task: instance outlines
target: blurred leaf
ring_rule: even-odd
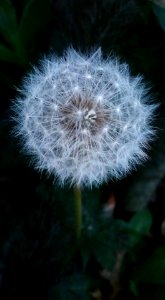
[[[128,210],[135,211],[141,210],[147,206],[148,202],[154,199],[155,197],[156,190],[158,186],[164,177],[165,175],[165,133],[164,135],[165,129],[165,115],[164,111],[161,115],[161,121],[159,125],[158,125],[161,130],[162,131],[158,130],[158,136],[156,142],[152,146],[153,150],[151,156],[152,154],[152,159],[149,160],[137,173],[134,177],[132,182],[127,192],[126,199],[126,206]],[[162,105],[161,110],[162,108],[162,112],[164,108]]]
[[[16,58],[13,52],[7,47],[1,44],[0,45],[0,60],[12,62],[15,62]]]
[[[103,268],[110,269],[112,268],[115,262],[116,256],[118,252],[127,249],[128,236],[127,231],[127,223],[121,220],[114,220],[105,213],[104,207],[100,200],[101,196],[101,189],[94,188],[92,191],[88,190],[83,190],[83,226],[81,238],[79,247],[81,256],[82,257],[83,267],[85,268],[91,256],[94,255],[97,261]]]
[[[58,286],[51,289],[49,296],[49,300],[57,300],[55,299],[62,300],[78,300],[76,299],[83,300],[89,300],[91,299],[90,294],[89,287],[90,289],[90,282],[88,278],[84,275],[77,273],[76,274],[72,274],[69,278],[65,279],[65,281],[61,282]]]
[[[28,1],[24,9],[22,17],[20,22],[19,29],[19,34],[24,46],[28,45],[30,41],[32,41],[38,31],[42,31],[41,30],[45,25],[48,21],[50,16],[50,6],[49,1],[45,0],[32,0]]]
[[[152,223],[152,216],[149,210],[147,209],[144,210],[139,212],[138,212],[135,214],[129,223],[132,229],[138,233],[144,235],[148,233],[151,227]]]
[[[135,214],[129,223],[130,233],[130,237],[129,241],[131,246],[133,246],[140,242],[141,239],[147,234],[148,234],[152,224],[152,216],[149,210],[145,209],[145,210],[138,212]]]
[[[94,253],[96,258],[103,268],[105,268],[111,270],[114,265],[116,256],[116,252],[114,248],[114,245],[110,245],[110,240],[103,240],[102,238],[98,244],[95,249]]]
[[[13,55],[12,53],[7,47],[2,45],[1,47],[2,59],[0,56],[0,60],[1,59],[8,61],[17,63],[23,66],[28,66],[28,60],[26,52],[26,50],[22,44],[20,40],[19,35],[15,9],[10,0],[2,0],[0,4],[0,32],[3,36],[6,41],[10,44],[12,49],[13,49]]]
[[[135,279],[138,281],[140,281],[153,284],[165,285],[165,246],[163,246],[155,250],[151,257],[146,260],[143,265],[139,267],[135,274]]]
[[[10,0],[1,0],[0,5],[0,31],[8,43],[13,44],[13,42],[15,42],[17,30],[17,26],[16,13],[15,9]]]
[[[164,7],[158,4],[154,3],[153,4],[153,10],[158,21],[162,29],[165,31],[165,5],[164,3]]]
[[[138,291],[137,284],[134,280],[130,280],[129,285],[129,289],[133,294],[136,298],[138,295]]]
[[[80,247],[80,253],[82,260],[83,270],[85,270],[85,268],[86,268],[90,258],[92,251],[89,246],[89,244],[87,248],[84,244],[83,242],[82,245]]]
[[[26,66],[28,62],[27,63],[26,56],[23,55],[23,51],[22,53],[17,51],[17,54],[16,51],[13,51],[9,49],[9,48],[2,44],[0,44],[0,60],[3,61],[14,63],[15,63],[22,66]],[[10,80],[8,76],[5,81],[11,81],[11,78]],[[18,55],[20,54],[21,56]],[[2,74],[1,75],[2,77]],[[3,75],[4,77],[4,74]],[[14,79],[13,80],[14,82]]]
[[[102,221],[101,220],[102,223],[99,230],[96,234],[95,237],[95,241],[93,251],[97,260],[101,264],[103,268],[111,270],[114,265],[118,253],[124,253],[128,248],[128,244],[127,225],[126,223],[120,220],[114,220],[110,222]]]

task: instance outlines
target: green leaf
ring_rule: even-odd
[[[145,235],[149,233],[152,223],[152,216],[149,210],[146,209],[136,213],[133,217],[129,223],[130,233],[130,237],[129,242],[132,248],[133,245],[134,246],[141,241],[141,240]]]
[[[165,174],[165,133],[164,135],[165,127],[165,112],[164,110],[165,98],[162,98],[163,104],[161,107],[161,119],[157,125],[157,128],[162,129],[158,132],[158,136],[156,142],[152,144],[152,152],[150,155],[150,160],[137,172],[132,181],[127,192],[126,199],[126,206],[128,210],[135,211],[141,210],[146,207],[149,202],[156,197],[156,191],[158,186],[164,178]]]
[[[131,228],[138,233],[144,235],[148,233],[151,227],[152,223],[152,216],[149,210],[147,209],[145,209],[141,211],[136,213],[133,217],[129,223]]]
[[[22,17],[20,22],[19,29],[19,35],[21,40],[24,45],[25,46],[29,46],[28,45],[34,38],[36,34],[44,28],[48,21],[50,17],[50,8],[49,1],[45,0],[32,0],[28,1],[24,9]]]
[[[4,36],[5,40],[11,44],[11,45],[16,42],[15,41],[17,33],[17,27],[16,12],[14,7],[11,2],[12,1],[6,0],[1,0],[0,7],[0,31],[3,36]]]
[[[27,61],[26,62],[26,57],[22,56],[19,56],[19,53],[15,53],[17,52],[13,50],[13,51],[6,46],[2,44],[0,44],[0,60],[3,61],[14,63],[22,66],[26,65]]]
[[[102,267],[110,270],[113,268],[116,258],[119,253],[124,253],[128,248],[127,224],[124,222],[120,220],[113,220],[110,222],[108,222],[101,220],[102,223],[99,230],[96,234],[96,237],[94,243],[95,246],[93,251],[97,260],[102,266]]]
[[[136,281],[132,280],[130,280],[129,283],[129,289],[135,297],[138,297],[138,290]]]
[[[90,280],[84,275],[82,274],[76,273],[74,274],[73,274],[68,278],[61,282],[58,286],[51,288],[51,290],[49,296],[49,300],[57,300],[55,299],[62,300],[75,300],[79,299],[80,300],[89,300],[91,299],[90,294]]]
[[[164,7],[155,3],[154,3],[152,7],[153,7],[153,10],[158,21],[162,29],[165,31],[165,5]]]
[[[140,267],[138,269],[135,274],[135,278],[137,281],[141,281],[147,283],[154,284],[165,285],[165,246],[163,246],[159,248],[155,250],[155,251],[150,258],[148,258],[144,264]]]
[[[7,47],[2,44],[0,44],[0,60],[5,61],[11,62],[15,62],[16,60],[16,58],[13,52]]]
[[[89,244],[87,248],[83,242],[81,246],[80,244],[80,253],[82,260],[83,270],[85,270],[85,268],[86,268],[90,258],[92,252],[89,246]]]
[[[95,249],[94,253],[97,260],[101,265],[104,268],[111,270],[114,265],[116,256],[116,251],[113,249],[112,249],[114,246],[111,248],[111,246],[109,242],[105,240],[100,240],[100,242]]]

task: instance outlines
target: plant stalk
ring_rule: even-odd
[[[79,239],[81,234],[82,220],[82,203],[81,190],[79,186],[75,186],[77,187],[74,187],[74,199],[75,215],[75,230],[77,239]]]

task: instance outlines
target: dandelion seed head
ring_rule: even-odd
[[[32,155],[35,167],[40,170],[44,170],[58,178],[60,183],[68,182],[72,185],[89,186],[98,185],[110,178],[120,178],[130,171],[135,165],[146,158],[145,149],[155,133],[151,125],[156,105],[148,104],[149,98],[146,94],[145,84],[140,76],[132,78],[127,64],[121,64],[114,56],[104,61],[100,49],[89,55],[83,55],[72,49],[68,49],[63,58],[53,57],[43,59],[40,67],[27,76],[22,87],[20,97],[13,106],[16,124],[14,129],[15,133],[19,137],[26,152]]]

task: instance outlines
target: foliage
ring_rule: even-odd
[[[7,299],[57,299],[61,300],[66,299],[72,300],[107,299],[140,299],[163,300],[165,296],[165,235],[164,231],[165,207],[163,196],[164,191],[165,161],[164,151],[165,145],[164,133],[165,125],[165,94],[164,77],[165,61],[164,57],[165,47],[164,32],[160,26],[160,16],[154,11],[151,1],[127,0],[105,0],[101,1],[83,0],[78,1],[74,0],[28,0],[24,1],[8,0],[0,0],[0,98],[1,104],[0,137],[1,143],[0,158],[0,299]],[[15,86],[20,85],[21,78],[31,67],[35,61],[46,53],[54,52],[59,55],[70,43],[77,49],[86,50],[94,47],[101,46],[104,54],[115,53],[129,64],[132,75],[143,74],[146,79],[152,87],[153,101],[160,104],[155,121],[155,126],[157,133],[157,139],[151,143],[150,160],[125,179],[118,182],[112,182],[98,189],[82,190],[83,208],[83,223],[80,240],[76,239],[75,232],[73,191],[69,187],[61,188],[51,178],[47,178],[46,174],[38,175],[29,164],[29,159],[20,152],[19,146],[11,134],[12,124],[10,120],[10,99],[14,99],[16,94]]]

